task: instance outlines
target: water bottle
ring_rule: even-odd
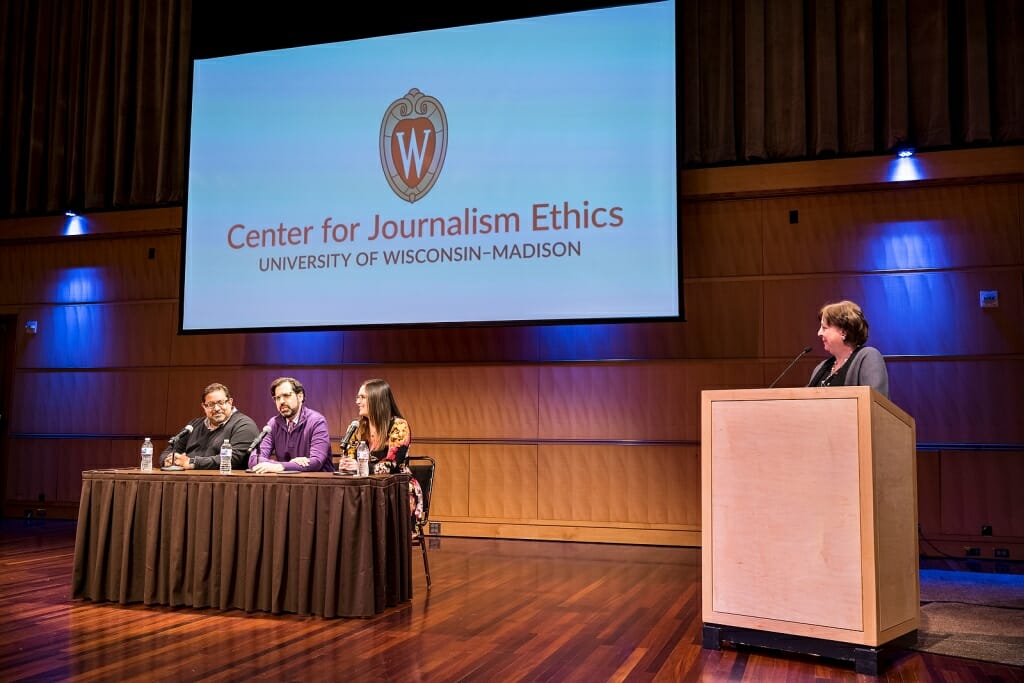
[[[145,437],[144,442],[141,448],[141,462],[140,469],[143,471],[152,471],[153,467],[153,445],[150,437]]]
[[[369,462],[370,454],[368,446],[365,441],[361,441],[357,448],[357,475],[361,477],[369,476]]]
[[[230,474],[232,467],[232,447],[229,439],[225,439],[222,444],[219,459],[219,470],[220,474]]]

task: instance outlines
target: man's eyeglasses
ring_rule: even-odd
[[[282,393],[273,397],[275,402],[279,402],[286,401],[290,399],[296,395],[295,393]]]
[[[215,401],[208,402],[203,404],[203,407],[209,410],[226,407],[230,403],[230,398],[225,400]]]

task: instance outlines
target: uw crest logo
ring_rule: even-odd
[[[387,109],[382,119],[379,142],[381,163],[388,182],[394,192],[401,198],[412,203],[426,195],[437,181],[445,159],[448,133],[446,115],[441,103],[435,98],[427,96],[414,87],[403,97],[394,101]]]

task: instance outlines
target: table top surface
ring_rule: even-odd
[[[105,468],[82,471],[83,481],[94,480],[129,479],[167,481],[177,479],[186,479],[192,481],[215,481],[225,483],[252,483],[256,481],[264,481],[278,483],[290,481],[307,485],[381,486],[407,481],[410,475],[402,473],[392,474],[376,474],[365,477],[327,472],[302,472],[254,473],[241,470],[232,470],[231,474],[222,474],[217,470],[161,470],[143,471],[137,468]]]

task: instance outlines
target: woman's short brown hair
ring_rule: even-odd
[[[854,346],[860,346],[868,340],[869,326],[860,306],[854,302],[847,300],[827,304],[819,310],[819,320],[843,331],[845,341]]]

